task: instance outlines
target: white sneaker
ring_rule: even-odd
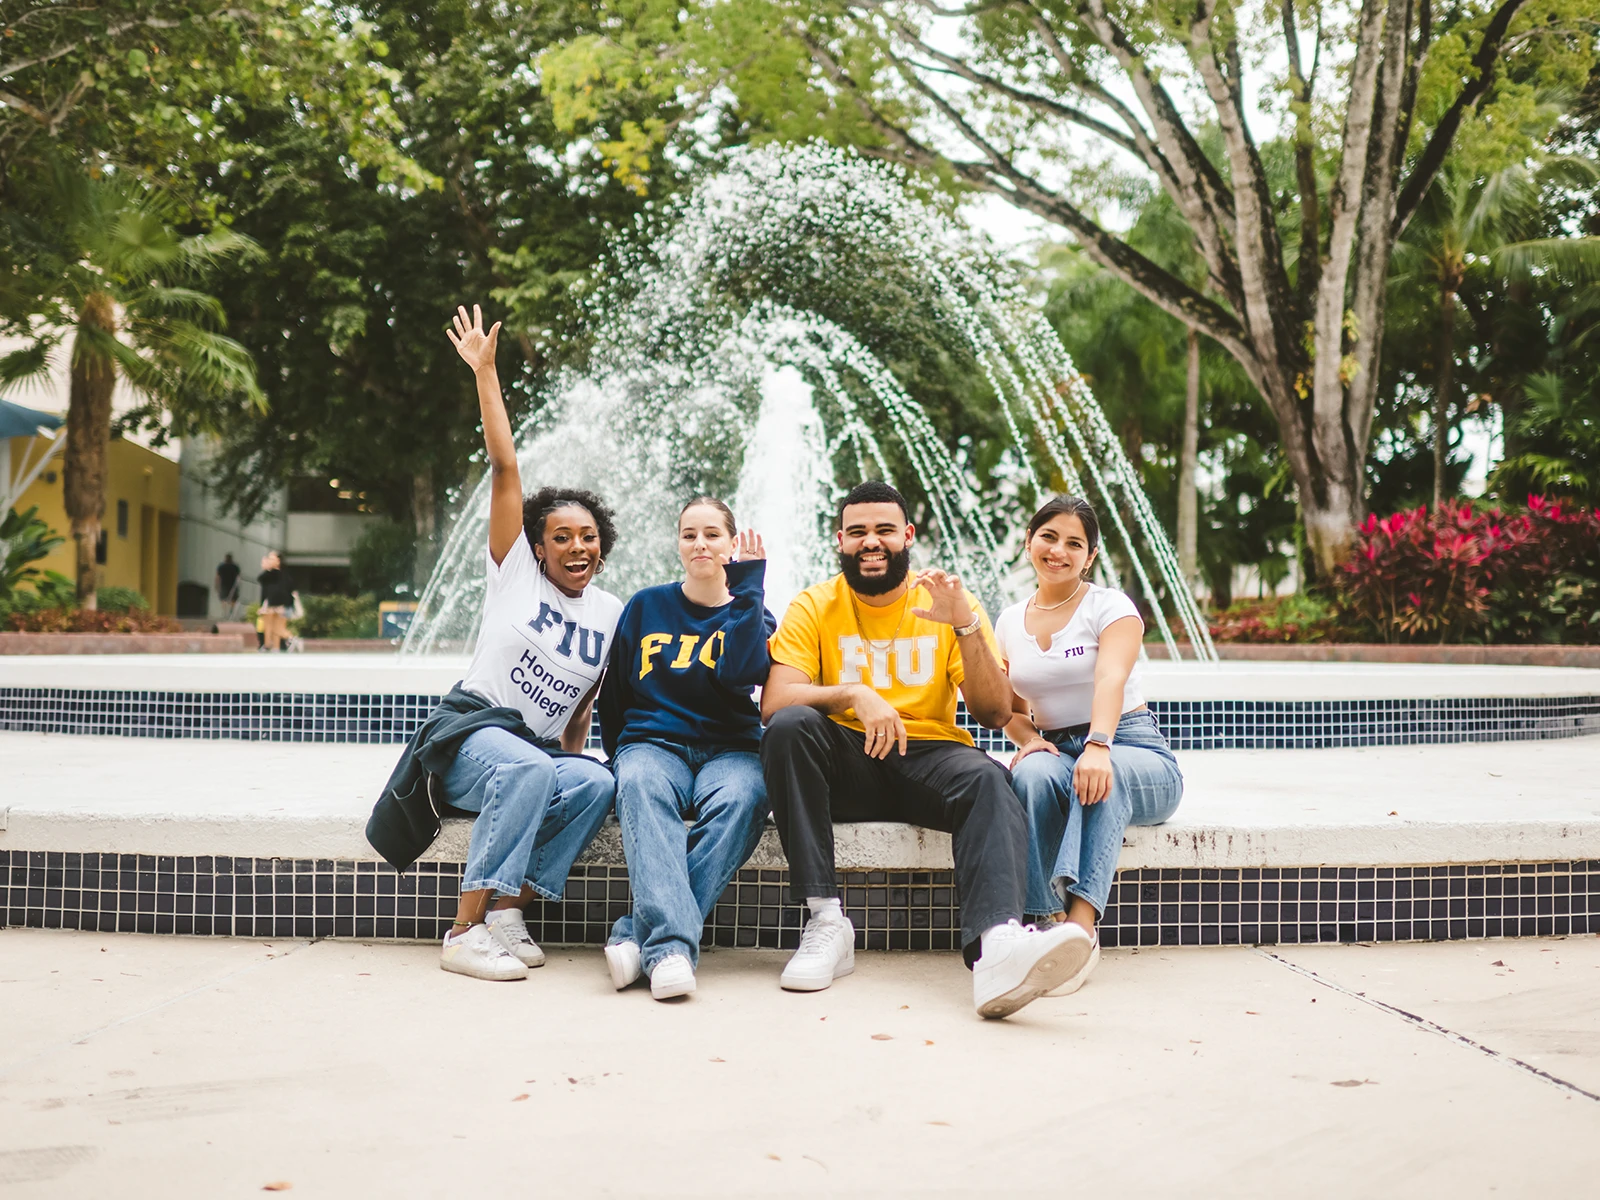
[[[672,954],[656,963],[650,973],[651,995],[659,1001],[692,994],[696,989],[696,980],[693,966],[687,956],[680,954]]]
[[[534,968],[544,965],[545,954],[528,933],[522,911],[515,908],[491,911],[486,917],[486,925],[492,935],[505,950],[527,967]]]
[[[441,969],[485,980],[506,981],[525,979],[529,969],[507,950],[485,924],[474,925],[458,936],[447,936],[442,946]]]
[[[780,979],[782,989],[796,991],[816,991],[826,989],[833,980],[854,972],[854,928],[848,918],[813,917],[805,924],[798,949],[788,962]]]
[[[641,958],[639,945],[634,940],[604,946],[604,954],[614,987],[620,991],[630,986],[641,977]]]
[[[1078,974],[1090,956],[1094,939],[1081,926],[1068,922],[1041,930],[1032,925],[1024,927],[1014,920],[987,933],[987,948],[973,968],[974,1003],[977,1013],[986,1018],[1005,1018]]]
[[[1094,970],[1100,960],[1100,946],[1097,930],[1093,935],[1093,942],[1089,957],[1081,968],[1063,984],[1046,993],[1046,997],[1063,997],[1074,993],[1082,987]]]

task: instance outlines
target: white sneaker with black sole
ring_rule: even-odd
[[[527,967],[534,968],[544,965],[545,955],[541,948],[533,941],[527,930],[522,910],[513,909],[493,910],[487,914],[486,925],[490,932],[506,951]]]
[[[1093,940],[1084,928],[1070,922],[1043,929],[1022,925],[1014,920],[985,933],[983,953],[973,968],[974,1005],[977,1012],[985,1018],[995,1019],[1007,1017],[1033,1001],[1067,982],[1081,970],[1091,955]]]
[[[804,926],[799,947],[786,966],[780,979],[780,987],[792,991],[818,991],[828,988],[834,979],[853,973],[854,964],[854,927],[847,917],[812,917]]]
[[[655,964],[650,973],[651,995],[659,1001],[693,994],[697,988],[694,968],[687,956],[673,953]]]
[[[1100,957],[1100,946],[1097,930],[1093,935],[1092,947],[1088,959],[1080,970],[1061,985],[1046,993],[1047,997],[1063,997],[1074,993],[1084,985],[1098,964]]]
[[[509,981],[526,979],[529,968],[511,954],[485,924],[475,924],[459,935],[447,935],[442,946],[441,966],[443,970],[492,981]]]
[[[619,991],[627,988],[639,979],[642,973],[640,948],[637,942],[626,941],[614,944],[609,944],[604,947],[604,954],[614,988]]]

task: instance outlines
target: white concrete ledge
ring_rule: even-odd
[[[1185,800],[1173,820],[1160,827],[1128,830],[1121,867],[1386,866],[1457,863],[1600,860],[1600,737],[1545,742],[1297,751],[1203,751],[1178,755],[1187,780]],[[399,749],[387,746],[181,741],[0,733],[0,849],[300,858],[375,858],[363,835],[366,818]],[[836,844],[840,869],[942,869],[951,866],[948,836],[901,825],[864,823],[840,827]],[[427,857],[442,861],[464,860],[468,822],[451,822]],[[584,861],[622,862],[617,828],[609,825]],[[770,830],[750,866],[783,867],[776,837]]]
[[[454,656],[387,658],[361,654],[216,656],[215,655],[0,656],[0,686],[149,691],[440,695],[464,675],[468,659]],[[1600,696],[1600,670],[1574,668],[1363,663],[1233,662],[1214,664],[1151,662],[1144,667],[1147,697],[1160,701],[1236,700],[1290,701]]]

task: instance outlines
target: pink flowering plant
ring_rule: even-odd
[[[1384,518],[1370,515],[1360,530],[1356,549],[1335,580],[1343,623],[1359,635],[1385,642],[1600,642],[1600,511],[1531,495],[1526,509],[1515,514],[1460,501],[1396,513]]]

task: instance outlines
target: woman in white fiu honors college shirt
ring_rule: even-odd
[[[482,728],[466,737],[442,781],[450,805],[476,813],[455,922],[444,943],[441,965],[447,970],[485,979],[517,979],[545,959],[527,932],[521,909],[537,896],[558,901],[573,862],[599,829],[614,801],[614,782],[608,767],[581,754],[622,606],[620,600],[592,584],[616,538],[611,514],[596,495],[575,489],[543,488],[524,499],[510,427],[495,370],[498,322],[486,334],[476,305],[471,319],[459,309],[450,339],[475,374],[492,477],[485,601],[474,656],[461,688],[498,709],[520,712],[520,729]]]
[[[1107,904],[1127,824],[1157,825],[1172,815],[1181,799],[1183,782],[1175,757],[1145,703],[1137,661],[1144,627],[1134,603],[1122,592],[1090,583],[1089,575],[1099,550],[1099,523],[1091,504],[1077,497],[1059,496],[1046,503],[1030,520],[1025,547],[1039,584],[1034,596],[1003,611],[993,627],[1016,698],[1016,715],[1005,731],[1018,748],[1011,765],[1014,788],[1029,812],[1030,836],[1027,912],[1075,922],[1096,936],[1086,967],[1050,995],[1065,995],[1080,988],[1099,959],[1096,925]]]

